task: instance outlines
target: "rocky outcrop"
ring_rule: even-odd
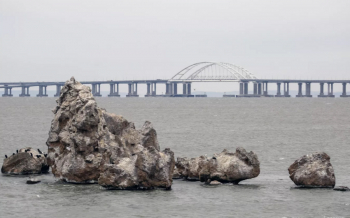
[[[246,150],[242,148],[237,148],[235,153],[230,153],[225,149],[221,154],[216,154],[210,159],[204,156],[189,159],[187,158],[177,158],[176,166],[182,178],[189,180],[199,180],[206,183],[210,184],[211,181],[215,180],[222,183],[233,183],[238,184],[240,181],[257,177],[260,173],[260,164],[257,155],[253,152],[246,152]]]
[[[204,156],[199,156],[201,157],[193,158],[186,158],[188,157],[181,158],[179,157],[177,158],[176,167],[181,178],[191,181],[199,181],[199,174],[202,169],[207,167],[208,163],[208,158]]]
[[[141,130],[136,130],[134,124],[128,121],[121,116],[109,113],[105,110],[98,107],[89,87],[85,86],[71,78],[62,89],[59,99],[57,101],[57,106],[53,111],[55,115],[52,121],[47,143],[48,147],[48,162],[52,168],[52,173],[57,177],[67,182],[78,183],[98,183],[103,186],[110,189],[135,189],[170,188],[172,183],[172,177],[175,163],[173,152],[168,149],[160,152],[160,150],[156,132],[150,122],[146,121]]]
[[[3,165],[1,169],[1,172],[5,174],[17,175],[36,174],[46,173],[50,170],[49,169],[45,155],[42,153],[29,147],[26,147],[21,149],[17,152],[10,156],[4,159]]]
[[[335,187],[335,177],[333,168],[330,162],[330,157],[326,153],[322,152],[320,153],[315,153],[303,156],[294,162],[288,169],[290,176],[291,180],[298,186],[309,187]]]

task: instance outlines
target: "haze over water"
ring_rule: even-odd
[[[206,154],[210,157],[226,148],[233,153],[238,145],[256,153],[260,161],[261,173],[257,178],[243,181],[238,185],[225,185],[214,187],[206,186],[199,182],[191,182],[174,180],[171,191],[156,190],[152,191],[106,191],[98,185],[77,185],[60,182],[50,174],[40,176],[42,182],[35,185],[24,184],[28,177],[20,177],[0,176],[0,217],[157,217],[332,217],[350,217],[350,193],[334,191],[330,189],[294,189],[294,183],[289,179],[288,168],[294,161],[303,155],[314,152],[323,151],[329,155],[335,171],[336,185],[350,186],[349,166],[350,124],[349,108],[350,100],[345,98],[325,99],[306,99],[290,98],[286,99],[266,98],[251,99],[217,98],[96,98],[99,106],[112,113],[122,115],[129,121],[135,122],[138,130],[146,120],[151,121],[157,131],[161,150],[168,148],[175,152],[175,157],[195,157]],[[28,146],[47,151],[45,144],[53,115],[51,111],[56,105],[55,98],[0,98],[0,156],[10,155],[18,149]]]

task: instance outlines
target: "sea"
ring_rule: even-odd
[[[65,183],[54,177],[51,173],[37,176],[42,182],[32,185],[25,184],[29,176],[12,176],[0,175],[0,217],[26,217],[52,218],[71,217],[77,218],[114,217],[275,217],[281,218],[290,217],[350,217],[350,192],[342,192],[329,189],[298,189],[289,178],[288,167],[301,156],[315,152],[326,152],[330,157],[335,172],[336,186],[350,186],[350,99],[343,98],[125,98],[96,98],[98,105],[109,112],[124,116],[129,121],[133,121],[138,129],[147,121],[151,121],[156,129],[161,149],[169,148],[175,153],[175,157],[196,157],[204,154],[209,157],[226,149],[233,153],[238,146],[257,153],[260,163],[261,172],[258,177],[243,181],[238,185],[226,184],[218,186],[209,186],[202,183],[179,180],[174,180],[171,191],[160,190],[138,191],[106,190],[97,184],[81,185]],[[57,105],[54,97],[46,98],[0,98],[0,154],[3,159],[5,154],[10,155],[20,148],[31,147],[47,151],[46,142],[53,114],[51,110]]]

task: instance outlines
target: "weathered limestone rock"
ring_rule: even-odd
[[[150,149],[145,148],[136,155],[135,155],[130,158],[124,158],[117,164],[106,164],[105,167],[98,180],[99,184],[108,189],[151,189],[155,187],[161,188],[170,189],[172,184],[172,172],[174,168],[174,153],[170,149],[166,149],[162,152],[158,152],[155,148],[150,147]]]
[[[182,158],[179,157],[177,158],[176,167],[181,178],[191,181],[199,181],[199,174],[202,169],[208,164],[208,158],[204,156],[200,156],[200,157],[190,159],[186,157]]]
[[[209,160],[207,165],[200,171],[199,175],[202,182],[206,182],[209,178],[211,181],[216,180],[222,183],[231,183],[238,184],[240,181],[257,177],[260,173],[260,163],[257,156],[254,152],[248,152],[243,148],[240,147],[236,149],[236,153],[229,153],[226,149],[219,154],[215,154],[212,159]]]
[[[320,153],[315,153],[303,156],[299,159],[294,162],[288,169],[290,176],[291,180],[298,186],[309,187],[335,187],[335,177],[333,168],[330,162],[330,157],[326,153],[322,152]]]
[[[260,164],[256,154],[253,152],[246,152],[246,150],[242,148],[237,148],[235,153],[230,153],[226,150],[219,154],[215,154],[211,160],[204,156],[188,159],[190,158],[177,158],[176,166],[178,170],[181,177],[185,179],[194,181],[199,180],[203,182],[217,180],[218,182],[225,183],[231,182],[237,184],[241,181],[246,179],[250,179],[258,176],[260,172]]]
[[[48,162],[52,168],[53,174],[66,182],[79,183],[97,183],[109,189],[131,189],[170,188],[172,183],[172,177],[175,163],[174,158],[174,154],[168,148],[161,152],[160,150],[156,132],[150,122],[146,121],[141,130],[136,130],[134,124],[128,121],[121,116],[109,113],[105,110],[98,107],[89,87],[85,86],[71,78],[62,89],[59,99],[57,101],[57,106],[53,111],[55,116],[52,122],[47,142],[48,148]]]
[[[17,154],[16,153],[4,159],[3,165],[1,169],[1,172],[5,174],[18,175],[34,174],[38,174],[45,173],[49,171],[49,167],[45,156],[37,151],[29,147],[28,147],[20,149]]]
[[[181,179],[182,178],[177,168],[176,167],[175,165],[173,176],[172,178],[175,179]]]

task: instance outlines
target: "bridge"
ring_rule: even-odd
[[[191,90],[191,84],[194,82],[229,82],[240,83],[239,95],[225,95],[222,97],[291,97],[289,93],[289,84],[294,83],[298,83],[298,93],[295,97],[312,97],[311,92],[311,84],[319,84],[319,93],[318,97],[335,97],[333,91],[333,85],[337,83],[342,84],[342,93],[340,97],[350,97],[347,93],[346,87],[350,80],[299,80],[277,79],[259,79],[248,71],[242,67],[228,63],[218,62],[199,62],[186,67],[176,74],[171,79],[165,80],[158,79],[156,80],[120,80],[116,81],[112,80],[104,81],[81,81],[82,84],[92,85],[92,94],[97,97],[101,97],[101,85],[109,85],[110,91],[108,97],[120,97],[119,90],[119,85],[128,85],[128,93],[125,97],[139,97],[138,92],[138,84],[147,84],[147,92],[145,97],[206,97],[206,95],[192,95]],[[60,91],[65,82],[0,82],[0,88],[4,89],[3,97],[13,97],[12,89],[17,88],[21,89],[20,97],[30,97],[29,91],[30,87],[39,87],[39,92],[36,97],[47,97],[47,86],[56,86],[56,92],[55,97],[60,96]],[[277,84],[277,93],[273,95],[268,90],[268,84]],[[157,95],[157,85],[165,85],[166,93],[161,95]],[[253,83],[253,91],[250,93],[248,89],[248,83]],[[182,93],[178,93],[178,85],[182,84]],[[324,87],[327,84],[327,94]],[[303,92],[303,83],[305,87],[305,92]],[[281,84],[283,88],[283,94],[281,90]]]

